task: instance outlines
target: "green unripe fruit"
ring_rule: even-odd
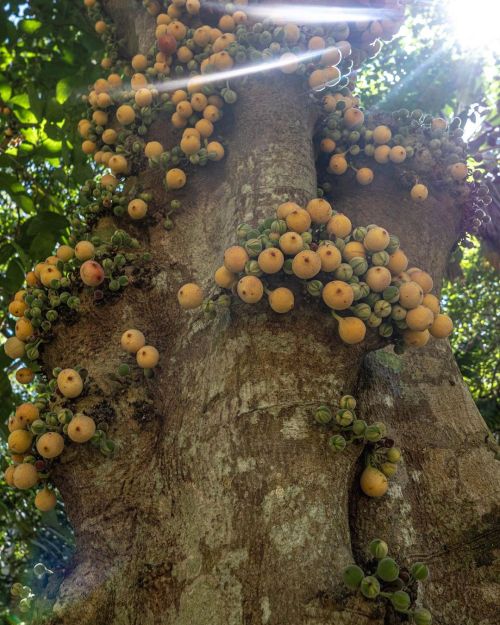
[[[386,542],[379,539],[375,539],[370,542],[369,547],[369,551],[372,556],[380,560],[386,557],[388,553],[388,546]]]
[[[224,308],[229,308],[231,304],[231,296],[226,294],[224,294],[219,296],[215,302],[216,305],[221,307]]]
[[[352,282],[351,287],[353,291],[353,298],[355,302],[365,296],[363,294],[363,289],[359,283],[353,283]]]
[[[354,420],[354,421],[352,425],[352,429],[353,433],[357,436],[362,436],[366,430],[367,426],[366,422],[363,420]]]
[[[127,376],[130,372],[130,367],[127,363],[123,363],[118,366],[117,371],[118,375],[122,377]]]
[[[382,296],[384,300],[392,304],[398,302],[399,298],[399,291],[398,287],[394,286],[390,286],[383,291]]]
[[[401,330],[404,330],[408,328],[406,321],[402,320],[396,320],[395,323],[396,327]]]
[[[30,610],[31,604],[31,600],[28,598],[24,598],[20,600],[19,605],[19,611],[22,613],[26,613]]]
[[[343,436],[339,435],[335,435],[331,437],[330,438],[328,442],[328,443],[332,450],[336,452],[339,452],[344,450],[346,446],[346,440]]]
[[[314,297],[318,297],[320,296],[323,289],[323,284],[321,281],[317,280],[312,280],[307,283],[307,290],[310,295]]]
[[[263,249],[262,241],[257,238],[253,238],[246,241],[244,245],[245,249],[249,255],[249,256],[253,257],[257,257]]]
[[[354,275],[358,276],[362,275],[368,271],[368,264],[365,258],[359,257],[354,257],[348,262],[351,267]]]
[[[391,304],[383,299],[376,302],[373,308],[374,314],[381,318],[386,318],[391,314],[392,310]]]
[[[353,410],[356,408],[356,404],[357,404],[356,400],[353,396],[349,395],[344,395],[340,400],[339,404],[340,408],[345,409]]]
[[[381,579],[386,582],[393,582],[398,578],[399,574],[399,567],[395,561],[392,558],[386,557],[379,561],[377,566],[376,575]]]
[[[354,415],[352,411],[348,409],[340,409],[336,414],[335,419],[338,424],[342,427],[348,427],[354,420]]]
[[[11,587],[11,589],[10,591],[12,596],[20,596],[23,588],[22,584],[18,583],[14,583]]]
[[[387,266],[390,260],[389,255],[386,251],[380,251],[375,253],[374,253],[371,258],[372,264],[376,266]]]
[[[38,435],[43,434],[46,430],[46,425],[44,421],[40,419],[37,419],[32,423],[30,427],[31,431],[34,435]]]
[[[250,260],[246,262],[245,267],[245,272],[247,275],[258,276],[262,275],[262,271],[259,266],[258,261],[254,260]]]
[[[344,569],[343,574],[343,580],[345,584],[348,588],[352,590],[356,590],[360,585],[364,577],[364,572],[359,566],[355,565],[350,565]]]
[[[241,223],[237,228],[236,233],[238,238],[241,239],[246,239],[247,233],[251,230],[252,230],[251,226],[245,223]]]
[[[337,237],[334,242],[335,247],[342,253],[344,251],[345,247],[346,244],[344,240],[338,237]]]
[[[366,324],[367,326],[372,328],[376,328],[380,326],[382,322],[382,319],[373,313],[372,313],[368,319],[366,320]]]
[[[363,241],[367,233],[367,229],[364,227],[356,227],[352,232],[352,236],[353,240],[360,242]]]
[[[399,448],[393,447],[388,449],[386,456],[389,462],[396,463],[400,461],[401,459],[401,452]]]
[[[394,329],[390,322],[385,322],[380,325],[378,329],[379,335],[385,338],[389,338],[393,335]]]
[[[368,576],[363,578],[360,585],[360,589],[362,594],[367,598],[371,599],[375,599],[379,595],[380,591],[380,583],[374,576]]]
[[[427,609],[423,608],[418,608],[413,611],[413,620],[416,625],[431,625],[432,621],[432,615]]]
[[[293,275],[293,271],[292,267],[293,259],[286,259],[283,265],[283,271],[288,275]]]
[[[371,307],[373,307],[375,303],[381,299],[381,293],[370,292],[366,295],[365,299],[367,304],[368,303]]]
[[[323,425],[330,423],[333,417],[333,416],[330,410],[327,406],[321,405],[315,412],[314,419],[319,423]]]
[[[303,232],[302,234],[301,232],[301,237],[306,245],[310,245],[312,242],[312,234],[309,232]]]
[[[427,579],[429,575],[429,569],[424,563],[418,562],[411,567],[411,574],[415,579],[419,581],[423,581]]]
[[[385,250],[388,254],[393,254],[400,246],[400,242],[398,237],[394,235],[391,234],[389,238],[390,238],[389,243]]]
[[[347,263],[343,263],[335,270],[334,275],[337,280],[345,281],[350,279],[353,275],[353,270],[351,266]]]
[[[406,612],[411,604],[411,599],[409,595],[403,591],[399,590],[394,592],[391,598],[391,602],[395,610],[399,612]]]
[[[397,465],[393,463],[389,462],[384,462],[380,467],[380,469],[385,476],[391,478],[397,471]]]
[[[397,304],[392,306],[391,317],[393,319],[396,321],[401,321],[405,319],[407,314],[407,310],[400,305]]]
[[[371,425],[366,428],[364,435],[365,439],[370,442],[376,442],[380,440],[383,436],[383,435],[379,427],[375,425]]]
[[[367,298],[370,294],[370,288],[367,283],[363,282],[359,282],[359,287],[361,291],[362,298]],[[370,305],[371,305],[370,302],[366,302]],[[376,298],[374,301],[378,301]]]
[[[62,425],[69,423],[73,417],[73,414],[71,410],[68,409],[64,409],[60,411],[59,412],[57,416],[59,423],[64,424]]]
[[[286,221],[279,219],[273,221],[270,227],[271,231],[272,232],[280,234],[284,234],[287,230],[287,226]]]

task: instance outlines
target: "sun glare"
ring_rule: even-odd
[[[457,40],[461,47],[465,49],[473,50],[479,53],[490,51],[500,54],[500,32],[499,28],[500,18],[500,0],[494,0],[452,0],[447,0],[447,11],[454,28]]]

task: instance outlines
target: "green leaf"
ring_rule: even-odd
[[[18,94],[11,98],[10,103],[11,104],[16,105],[20,107],[25,109],[29,109],[30,107],[29,95],[26,93],[21,93],[23,94]]]
[[[5,288],[10,292],[14,292],[19,290],[24,281],[25,277],[24,268],[16,257],[10,261],[7,269],[5,277]]]
[[[12,88],[5,77],[6,76],[0,75],[0,98],[5,102],[7,102],[11,96],[12,92]]]
[[[56,99],[59,104],[64,104],[71,94],[72,88],[70,81],[71,80],[67,78],[63,78],[57,82],[56,87]]]
[[[28,34],[33,34],[42,26],[42,22],[34,19],[26,19],[21,21],[19,25],[22,31]]]

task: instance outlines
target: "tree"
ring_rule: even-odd
[[[230,317],[178,313],[177,290],[194,277],[207,288],[225,247],[234,244],[237,223],[270,218],[281,202],[293,201],[303,206],[318,194],[313,136],[323,113],[304,88],[304,77],[270,73],[248,78],[239,87],[239,100],[218,126],[228,148],[225,160],[189,172],[188,184],[178,192],[164,190],[162,169],[138,167],[124,189],[148,204],[148,221],[137,224],[115,210],[111,217],[100,202],[88,201],[85,212],[102,243],[120,223],[152,256],[151,266],[139,259],[130,284],[118,297],[113,289],[81,293],[79,323],[57,323],[53,340],[44,344],[41,367],[48,381],[54,368],[82,366],[88,373],[84,396],[66,406],[93,417],[118,445],[113,458],[101,459],[94,449],[72,445],[50,474],[63,497],[78,540],[74,565],[60,588],[53,623],[258,623],[396,622],[397,616],[383,603],[372,604],[341,589],[342,570],[348,563],[366,561],[365,545],[377,535],[386,540],[402,561],[416,556],[432,565],[433,577],[425,588],[425,601],[440,623],[494,623],[494,455],[487,443],[487,431],[463,383],[447,344],[435,343],[394,360],[377,336],[355,346],[344,345],[336,335],[336,324],[297,293],[297,310],[284,319],[260,305],[232,304]],[[461,232],[462,208],[449,192],[434,185],[426,202],[414,203],[393,170],[379,166],[369,192],[351,177],[341,178],[334,188],[335,209],[346,213],[355,225],[378,223],[397,235],[411,262],[431,271],[438,290],[451,252]],[[405,466],[384,500],[367,499],[356,486],[363,456],[359,445],[333,456],[326,445],[327,433],[314,424],[313,413],[320,404],[334,406],[346,392],[358,398],[358,416],[369,423],[384,421],[403,450]],[[111,0],[103,5],[124,43],[120,56],[148,53],[156,38],[154,17],[132,2]],[[141,381],[125,370],[119,344],[123,330],[138,326],[161,354],[160,367]],[[178,140],[161,111],[144,136],[171,149]],[[143,146],[135,134],[127,145],[129,159]],[[181,199],[182,206],[173,219],[163,212]],[[215,24],[220,15],[207,13],[203,18]],[[83,195],[89,197],[97,187],[87,185]],[[49,396],[55,385],[49,381],[44,391]],[[214,300],[204,306],[210,314]]]

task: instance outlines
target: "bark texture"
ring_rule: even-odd
[[[89,303],[77,326],[61,328],[46,355],[48,366],[86,366],[92,384],[78,408],[107,422],[119,448],[113,459],[102,459],[94,450],[73,448],[65,454],[56,477],[76,533],[77,550],[71,571],[62,586],[53,621],[59,625],[370,625],[398,622],[380,606],[353,598],[341,588],[340,571],[356,557],[362,562],[364,545],[376,535],[389,539],[398,555],[427,560],[437,572],[424,597],[440,624],[494,625],[492,561],[494,540],[495,462],[485,442],[486,430],[462,382],[447,346],[434,346],[406,356],[401,374],[378,366],[376,354],[366,358],[366,347],[347,348],[338,341],[333,320],[306,303],[284,319],[262,307],[235,306],[231,315],[209,323],[199,314],[180,314],[175,295],[181,283],[194,279],[207,287],[239,222],[268,217],[283,200],[303,203],[315,195],[316,183],[312,138],[317,112],[300,79],[267,74],[247,81],[240,91],[240,99],[220,127],[229,147],[224,161],[191,173],[174,231],[168,233],[152,219],[148,233],[138,228],[136,233],[152,251],[155,266],[149,291],[131,287],[115,303],[99,308]],[[371,189],[362,189],[347,181],[336,191],[337,207],[347,212],[356,224],[379,223],[398,235],[411,259],[440,279],[459,227],[460,213],[446,198],[434,198],[418,207],[383,173]],[[325,432],[313,424],[312,413],[319,403],[334,404],[346,392],[361,393],[360,404],[369,422],[383,417],[404,447],[406,467],[382,502],[364,499],[357,488],[358,450],[334,456],[328,452]],[[119,337],[129,327],[139,327],[162,354],[156,379],[127,387],[109,377],[120,361]],[[147,50],[152,20],[134,17],[137,7],[113,0],[106,6],[124,36]],[[158,171],[146,174],[142,181],[154,191],[157,210],[167,201]],[[167,142],[170,126],[160,120],[151,133]]]

